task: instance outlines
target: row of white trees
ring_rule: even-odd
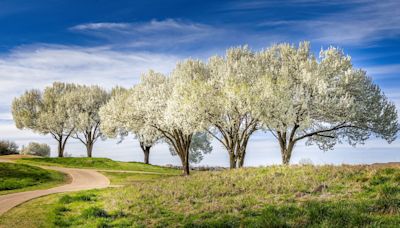
[[[112,115],[108,117],[108,121],[112,121],[120,126],[118,132],[104,126],[100,128],[101,119],[99,113],[100,108],[104,106],[110,99],[117,100],[122,98],[123,94],[126,94],[127,90],[121,87],[116,87],[109,93],[105,90],[97,86],[87,86],[68,83],[55,82],[50,86],[46,87],[44,91],[36,90],[27,91],[20,97],[13,100],[12,107],[12,112],[17,128],[22,129],[30,129],[41,134],[51,134],[58,143],[58,157],[63,157],[67,141],[71,138],[75,138],[84,144],[86,148],[88,157],[92,157],[94,143],[100,138],[104,140],[107,136],[112,137],[120,137],[121,140],[131,132],[137,137],[144,154],[144,163],[149,164],[149,160],[150,148],[156,143],[162,139],[162,135],[151,128],[140,127],[136,130],[129,128],[128,122],[123,122],[121,118],[123,107],[115,107],[110,110]],[[189,160],[196,163],[201,160],[204,153],[210,153],[212,149],[209,140],[204,133],[197,133],[194,138],[195,143],[191,144]],[[171,147],[171,154],[176,155],[175,151]]]
[[[39,90],[30,90],[20,97],[15,99],[12,104],[12,112],[14,121],[18,129],[29,129],[42,134],[50,134],[58,143],[58,156],[63,157],[65,148],[67,141],[70,137],[75,138],[82,142],[86,146],[88,158],[92,156],[93,144],[101,137],[99,109],[109,101],[110,96],[105,90],[97,86],[88,86],[56,82],[51,86],[47,87],[43,92]]]
[[[151,70],[142,76],[140,83],[128,89],[115,88],[110,99],[100,99],[99,106],[107,102],[96,114],[96,121],[88,125],[88,113],[83,117],[73,121],[83,122],[74,126],[81,126],[73,129],[64,127],[67,114],[63,105],[88,101],[89,88],[98,87],[81,87],[79,100],[58,97],[60,93],[50,92],[57,89],[56,84],[42,95],[37,91],[30,91],[13,102],[14,120],[19,128],[30,128],[38,126],[42,133],[51,133],[60,143],[62,153],[65,139],[73,132],[82,132],[85,137],[80,139],[89,146],[96,139],[94,131],[100,122],[102,134],[112,137],[122,136],[130,132],[138,137],[144,152],[162,137],[181,159],[185,174],[189,174],[189,163],[191,146],[195,135],[205,132],[220,142],[229,154],[231,168],[242,167],[245,160],[247,145],[252,134],[258,130],[268,131],[275,137],[280,145],[283,163],[288,165],[296,143],[306,139],[308,144],[317,144],[322,150],[330,149],[338,142],[347,142],[352,145],[362,143],[372,135],[385,139],[390,143],[394,140],[399,129],[395,107],[372,81],[363,70],[353,68],[350,57],[343,54],[341,50],[333,47],[321,51],[319,57],[313,56],[308,42],[304,42],[297,47],[286,44],[278,44],[264,50],[255,52],[246,47],[231,48],[222,56],[213,56],[205,62],[191,59],[180,62],[169,76]],[[39,107],[44,110],[43,115],[35,116],[37,111],[31,109],[30,100],[41,100]],[[61,91],[69,91],[69,86],[60,83]],[[75,112],[80,113],[88,108],[77,106]],[[60,102],[60,108],[52,103]]]

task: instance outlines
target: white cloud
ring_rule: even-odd
[[[69,29],[74,30],[90,30],[107,29],[121,29],[129,27],[129,24],[125,23],[85,23],[87,24],[82,24],[74,26]]]
[[[55,81],[60,81],[89,84],[97,84],[110,89],[114,85],[130,86],[138,81],[139,75],[151,68],[165,73],[170,71],[182,56],[127,50],[115,49],[115,45],[90,48],[67,46],[55,46],[42,45],[17,48],[9,54],[0,56],[0,119],[9,120],[11,116],[8,111],[13,97],[20,95],[27,89],[34,88],[41,89]],[[193,42],[209,39],[216,43],[222,40],[240,40],[242,45],[249,40],[267,42],[264,37],[258,35],[238,33],[201,24],[185,22],[170,19],[162,21],[155,20],[145,23],[97,23],[78,25],[72,28],[76,31],[87,32],[109,39],[113,39],[122,46],[141,47],[151,47],[172,49],[176,46],[185,43],[195,46]],[[306,147],[302,144],[298,144],[293,158],[295,162],[303,158],[311,158],[317,163],[356,163],[380,161],[400,161],[400,157],[396,153],[399,148],[398,142],[389,146],[383,145],[381,141],[372,140],[367,145],[354,149],[346,145],[337,146],[337,150],[324,153],[320,151],[315,147]],[[261,133],[252,138],[250,143],[246,165],[263,165],[273,163],[280,163],[279,148],[275,141]],[[136,141],[130,138],[120,144],[116,144],[115,140],[100,141],[95,148],[95,156],[102,156],[120,160],[134,160],[141,161],[142,155]],[[0,139],[16,140],[20,145],[26,144],[30,141],[37,141],[49,143],[54,151],[56,147],[55,141],[49,136],[43,136],[27,131],[20,131],[9,121],[0,122]],[[214,150],[211,155],[207,155],[201,165],[228,165],[227,151],[219,144],[213,141]],[[154,154],[150,157],[155,164],[179,163],[178,157],[171,157],[165,144],[159,144],[154,149]],[[392,73],[398,69],[398,65],[392,65],[388,67],[371,67],[367,69],[370,75],[380,75]],[[84,155],[84,147],[76,141],[72,140],[68,143],[67,151],[77,156]],[[394,91],[387,91],[388,96],[400,107],[400,95]],[[275,25],[290,25],[291,22],[280,22]],[[273,40],[279,40],[279,37],[267,36]],[[324,23],[332,23],[327,19],[322,19]],[[210,48],[202,52],[211,51]]]
[[[105,39],[115,45],[134,48],[147,48],[151,47],[164,49],[173,47],[178,49],[179,45],[207,39],[205,38],[217,37],[225,32],[223,29],[217,29],[209,25],[173,19],[167,19],[165,20],[153,20],[146,22],[120,23],[112,23],[108,22],[100,23],[90,23],[77,25],[70,28],[70,30],[79,32]]]
[[[57,146],[55,140],[48,135],[44,136],[28,130],[19,130],[14,125],[10,111],[10,106],[13,98],[22,94],[25,90],[34,88],[41,89],[55,81],[71,82],[85,84],[96,84],[109,89],[116,85],[129,87],[138,82],[140,75],[150,69],[165,73],[170,72],[175,65],[182,57],[174,55],[140,52],[112,50],[108,47],[85,48],[81,47],[38,45],[40,46],[21,47],[14,50],[10,53],[0,57],[0,139],[15,140],[20,146],[25,145],[32,141],[47,143],[51,146],[53,155],[55,155]],[[95,148],[95,156],[109,157],[119,160],[142,160],[142,153],[136,141],[128,137],[122,144],[116,144],[116,140],[99,141]],[[151,159],[153,163],[158,164],[170,163],[179,164],[179,159],[171,157],[165,145],[158,145],[152,155]],[[66,151],[76,156],[85,156],[83,145],[75,140],[69,140]]]
[[[82,31],[87,30],[101,30],[118,29],[124,32],[139,33],[153,32],[168,31],[172,31],[172,30],[183,33],[192,32],[206,32],[212,29],[212,27],[204,24],[198,23],[187,22],[175,19],[157,20],[154,19],[148,22],[124,23],[102,22],[104,23],[89,23],[77,25],[70,28],[72,30],[78,30]]]
[[[76,25],[69,30],[102,39],[114,48],[123,49],[145,50],[160,53],[184,53],[188,55],[203,56],[224,52],[226,48],[233,46],[249,44],[254,48],[260,48],[285,39],[281,34],[266,33],[265,31],[249,32],[247,26],[239,26],[228,24],[222,26],[213,26],[206,24],[176,19],[167,19],[163,20],[154,20],[143,22],[121,23],[92,23]]]
[[[308,7],[312,6],[327,7],[334,5],[342,7],[341,10],[336,9],[323,13],[322,16],[302,19],[284,19],[273,21],[266,21],[259,23],[259,26],[273,27],[280,26],[281,33],[289,32],[287,35],[297,34],[303,38],[324,43],[333,44],[340,44],[363,45],[378,40],[398,37],[400,34],[400,4],[398,0],[380,1],[361,0],[341,1],[327,1],[323,2],[311,0],[293,0],[281,5],[281,2],[269,3],[258,1],[251,1],[245,4],[234,6],[233,9],[248,10],[272,7],[277,6],[294,7]]]
[[[33,47],[16,49],[9,54],[5,56],[0,57],[0,88],[0,111],[9,110],[13,97],[22,94],[25,90],[35,88],[41,89],[55,81],[72,82],[86,84],[97,84],[106,88],[110,88],[116,85],[130,86],[137,82],[141,74],[151,69],[165,73],[169,72],[180,58],[179,56],[140,52],[128,52],[111,50],[105,47],[93,48],[88,48],[61,46],[37,46]]]
[[[373,76],[371,77],[376,77],[377,75],[377,79],[388,76],[393,76],[397,75],[400,71],[400,64],[391,64],[387,65],[383,65],[366,67],[364,68],[367,72],[367,74]]]
[[[73,26],[71,30],[102,38],[116,45],[120,45],[122,40],[124,46],[136,48],[155,48],[167,50],[181,48],[186,44],[193,44],[187,48],[193,49],[196,45],[207,43],[209,47],[215,44],[228,46],[242,44],[260,45],[264,47],[271,42],[310,40],[323,44],[347,45],[345,44],[360,45],[370,44],[374,41],[383,39],[396,38],[400,36],[400,4],[398,0],[379,1],[367,0],[358,0],[342,1],[338,0],[328,1],[306,0],[270,1],[253,0],[249,1],[230,2],[215,10],[219,12],[232,13],[239,18],[244,16],[240,14],[250,14],[262,17],[263,12],[271,10],[275,20],[259,21],[251,21],[247,23],[236,24],[226,23],[222,25],[211,25],[176,19],[154,20],[143,22],[119,23],[110,22],[94,23],[89,23]],[[302,11],[305,17],[297,18],[290,14],[273,14],[280,9]],[[321,10],[321,12],[310,14],[308,10]]]
[[[315,33],[320,33],[320,38],[318,39],[328,42],[341,43],[360,44],[371,41],[396,37],[400,35],[400,11],[398,10],[400,6],[399,1],[395,0],[388,1],[374,1],[363,4],[351,10],[340,12],[313,22],[308,23],[309,29],[313,29]]]
[[[398,113],[398,117],[400,120],[400,91],[396,88],[392,89],[388,89],[384,90],[385,95],[388,97],[390,101],[394,103],[397,109]]]

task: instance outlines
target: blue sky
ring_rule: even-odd
[[[108,89],[116,85],[130,86],[137,82],[140,74],[151,68],[166,73],[170,71],[178,60],[188,57],[203,59],[215,54],[220,54],[228,47],[247,44],[254,49],[260,49],[279,42],[297,43],[309,39],[315,52],[330,45],[338,46],[351,56],[356,67],[364,68],[390,99],[400,108],[400,4],[399,0],[377,1],[368,0],[330,1],[302,0],[276,1],[251,0],[247,1],[156,1],[88,0],[84,1],[62,0],[0,0],[0,138],[13,140],[22,145],[32,141],[47,142],[55,149],[55,144],[50,136],[41,136],[28,131],[17,130],[14,126],[10,112],[11,99],[32,88],[43,88],[56,80],[70,82],[101,85]],[[389,145],[380,140],[372,139],[364,145],[354,148],[347,145],[338,145],[333,151],[321,152],[315,147],[305,147],[302,142],[296,149],[293,160],[309,159],[316,163],[364,163],[400,161],[400,144],[398,140]],[[259,132],[251,139],[246,165],[262,165],[280,162],[279,147],[268,134]],[[97,143],[94,154],[121,160],[141,160],[142,155],[136,141],[130,138],[117,145],[115,139]],[[228,165],[227,153],[217,142],[213,142],[214,151],[203,160],[202,165]],[[178,159],[171,157],[165,145],[159,143],[152,153],[151,162],[159,164],[178,163]],[[85,152],[79,142],[71,140],[66,150],[77,157]]]

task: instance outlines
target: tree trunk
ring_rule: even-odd
[[[249,139],[253,132],[257,130],[257,122],[254,122],[249,125],[245,125],[246,131],[241,131],[238,125],[235,129],[237,130],[228,130],[222,127],[218,127],[219,131],[223,137],[221,138],[213,134],[214,138],[218,139],[226,149],[228,151],[230,164],[230,169],[240,168],[243,167],[246,154],[246,150]]]
[[[60,158],[64,156],[64,149],[62,141],[62,139],[59,139],[58,142],[58,157],[60,157]]]
[[[86,145],[87,153],[87,157],[91,158],[92,157],[93,143],[92,141],[88,141]]]
[[[184,171],[184,175],[189,175],[190,170],[189,163],[189,149],[186,154],[183,166],[185,167],[183,167]]]
[[[184,140],[177,144],[182,146],[178,146],[176,149],[179,156],[181,160],[183,172],[184,175],[189,175],[190,171],[189,156],[189,152],[191,137],[189,142],[185,142],[185,140]]]
[[[189,175],[190,171],[189,162],[189,152],[192,139],[192,134],[188,135],[186,135],[177,129],[176,131],[174,131],[172,143],[176,152],[180,158],[181,160],[184,175]]]
[[[288,149],[281,149],[282,163],[285,165],[289,165],[291,155],[289,154],[291,153],[286,150]]]
[[[246,154],[246,150],[241,149],[242,151],[241,150],[240,155],[238,163],[238,168],[242,168],[244,166],[244,162],[245,158],[244,160]]]
[[[152,147],[146,146],[145,147],[143,151],[144,153],[144,162],[145,164],[149,164],[149,160],[150,148]]]
[[[72,132],[72,130],[71,130],[68,135],[67,134],[64,139],[64,135],[61,133],[52,133],[53,138],[55,138],[57,140],[58,144],[58,157],[64,157],[64,151],[66,144],[66,143]]]
[[[281,151],[282,161],[284,165],[289,165],[292,154],[293,149],[295,144],[295,142],[290,142],[288,146],[286,147],[282,147],[281,145]]]
[[[161,130],[162,133],[173,147],[176,153],[179,157],[181,161],[182,165],[183,173],[185,175],[189,175],[190,171],[189,162],[189,152],[193,134],[185,134],[180,130],[173,130],[168,132],[163,130]]]
[[[227,152],[229,152],[230,162],[230,169],[234,169],[237,168],[237,157],[235,153],[234,149],[231,149]]]
[[[246,154],[247,145],[250,137],[250,134],[245,136],[244,137],[242,144],[239,144],[238,152],[239,156],[239,159],[238,163],[239,161],[238,167],[241,168],[244,166],[244,162]]]
[[[185,175],[189,175],[190,171],[189,156],[189,147],[185,148],[186,147],[179,147],[175,149],[180,159],[182,164],[183,174]]]
[[[246,152],[247,140],[244,145],[240,145],[239,143],[241,142],[236,142],[233,147],[228,149],[230,160],[230,168],[232,169],[237,168],[241,168],[243,167],[246,154]]]
[[[149,164],[149,157],[151,146],[146,146],[144,142],[139,142],[140,144],[140,146],[144,154],[144,162],[145,164]]]

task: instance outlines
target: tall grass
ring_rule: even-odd
[[[169,178],[155,183],[138,184],[112,195],[108,196],[112,203],[106,204],[108,210],[114,210],[118,209],[128,216],[133,225],[142,226],[238,227],[242,226],[259,227],[304,227],[308,226],[323,227],[365,226],[385,225],[390,226],[400,225],[400,181],[400,168],[383,168],[367,166],[322,166],[318,167],[310,166],[297,166],[289,167],[275,166],[268,168],[253,168],[215,172],[209,172],[197,173],[190,177]]]
[[[198,172],[189,177],[175,176],[166,178],[160,175],[158,179],[135,182],[127,187],[92,191],[54,198],[51,208],[44,217],[50,220],[49,226],[74,227],[400,227],[400,167],[370,166],[274,166],[266,168],[250,168],[217,172]],[[5,220],[10,224],[14,217],[10,212]],[[19,215],[24,214],[21,210]]]

